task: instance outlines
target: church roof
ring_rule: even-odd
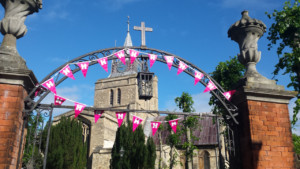
[[[201,118],[200,116],[198,123],[199,125],[197,129],[193,131],[193,135],[197,137],[199,139],[194,141],[194,145],[196,146],[207,145],[216,145],[218,144],[217,139],[217,126],[216,122],[213,121],[213,117],[205,115],[204,114]],[[169,124],[165,122],[160,124],[163,125],[164,130],[160,132],[162,132],[162,144],[167,144],[167,139],[170,134],[170,133],[167,129]],[[159,140],[158,133],[160,131],[157,131],[157,132],[153,137],[153,139],[156,145],[159,145]],[[159,116],[155,118],[155,121],[165,121],[165,117],[167,116]],[[182,125],[183,117],[184,116],[178,116],[180,119],[178,123],[178,125]],[[181,141],[182,145],[184,143],[186,139],[185,135],[181,137]],[[152,137],[152,132],[151,135]]]
[[[127,35],[124,43],[124,47],[132,47],[133,46],[130,34],[129,30],[127,33]]]
[[[124,47],[132,47],[133,46],[130,34],[130,26],[129,17],[128,15],[128,19],[127,23],[128,27],[127,34],[124,44]]]

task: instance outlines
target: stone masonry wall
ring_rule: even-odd
[[[22,113],[24,106],[24,100],[28,93],[24,90],[23,86],[17,85],[0,84],[0,168],[7,169],[16,168],[17,161],[20,141],[21,134],[23,122]]]
[[[244,163],[243,164],[243,169],[252,168],[263,169],[276,168],[287,169],[294,168],[294,155],[292,139],[291,127],[289,118],[289,114],[287,104],[274,103],[248,100],[239,105],[239,109],[243,111],[242,114],[242,119],[243,131],[241,131],[241,145],[242,147],[241,152]]]

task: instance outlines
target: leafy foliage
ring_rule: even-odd
[[[176,97],[175,100],[176,105],[184,112],[192,112],[196,110],[193,107],[194,102],[192,98],[189,93],[183,92],[181,96],[182,97]]]
[[[147,149],[147,153],[146,164],[145,169],[153,169],[155,168],[156,152],[156,147],[152,137],[149,137],[147,141],[146,147]]]
[[[83,142],[82,129],[82,123],[76,119],[72,119],[64,117],[62,117],[60,121],[57,125],[51,127],[48,153],[47,162],[47,168],[51,169],[55,168],[56,169],[73,169],[75,168],[82,169],[86,168],[87,160],[87,144]],[[45,128],[45,133],[47,133],[47,128]]]
[[[152,138],[148,138],[147,145],[145,145],[145,136],[142,127],[138,126],[136,130],[132,133],[132,124],[131,122],[127,125],[122,125],[117,131],[115,142],[113,147],[111,156],[112,158],[111,167],[114,169],[140,169],[144,168],[149,169],[155,168],[154,167],[156,156],[156,148]],[[121,155],[121,150],[123,148],[124,152],[122,157]]]
[[[171,147],[170,160],[170,168],[172,168],[179,162],[175,160],[178,156],[179,155],[175,153],[171,153],[174,147],[179,147],[179,146],[185,149],[186,149],[185,156],[186,154],[186,162],[193,158],[193,150],[197,147],[193,145],[193,142],[198,139],[198,138],[194,136],[192,131],[194,131],[198,126],[198,118],[194,116],[187,116],[182,122],[182,126],[178,125],[177,128],[176,133],[172,133],[172,129],[168,124],[168,129],[171,134],[168,137],[167,142],[170,146]],[[175,102],[178,107],[184,112],[192,112],[196,110],[193,107],[194,102],[191,95],[189,93],[183,92],[181,96],[175,98]],[[177,117],[179,116],[170,114],[164,119],[167,121],[173,120],[179,118]],[[187,139],[182,143],[182,139],[184,134],[185,135]],[[186,163],[186,169],[189,165]],[[190,138],[187,136],[190,135]]]
[[[290,82],[287,87],[293,87],[294,90],[298,92],[297,99],[295,102],[296,106],[294,107],[292,124],[294,125],[297,121],[297,115],[300,109],[300,61],[300,41],[299,43],[300,37],[300,8],[299,4],[300,0],[295,0],[293,4],[289,1],[285,2],[282,10],[280,11],[276,10],[271,14],[266,13],[269,18],[274,19],[274,23],[272,25],[269,30],[268,37],[267,37],[270,42],[269,46],[269,50],[279,42],[279,46],[277,46],[277,53],[279,58],[279,62],[275,65],[274,76],[278,75],[281,70],[290,77]],[[289,52],[285,52],[287,48],[287,51],[292,50]]]
[[[220,62],[216,68],[212,73],[210,73],[212,78],[218,82],[226,91],[232,90],[234,89],[234,85],[238,83],[238,82],[243,76],[246,70],[244,66],[239,62],[237,57],[235,55],[232,59],[230,56],[230,59],[224,62]],[[220,102],[216,97],[212,95],[209,102],[209,105],[213,105],[213,113],[216,114],[224,114],[226,110],[225,110]]]
[[[38,150],[38,145],[36,144],[34,149],[34,153],[32,156],[33,148],[33,142],[37,140],[34,140],[34,132],[41,133],[42,129],[41,123],[37,123],[37,119],[39,122],[43,121],[43,117],[41,116],[37,116],[37,114],[34,115],[28,116],[27,128],[28,134],[27,132],[26,139],[25,148],[22,161],[24,167],[25,166],[29,163],[30,160],[35,160],[34,161],[34,168],[40,168],[42,165],[42,158],[41,154]],[[38,133],[37,135],[37,139],[40,137]],[[38,131],[35,131],[36,130]],[[33,159],[32,158],[33,156]]]
[[[294,147],[295,153],[300,155],[300,136],[299,136],[295,134],[292,135],[292,136]]]

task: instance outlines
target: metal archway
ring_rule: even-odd
[[[210,92],[222,103],[228,114],[223,114],[224,119],[228,122],[232,122],[236,124],[239,124],[236,118],[238,114],[237,107],[232,103],[225,98],[223,94],[225,91],[217,82],[204,71],[196,66],[190,62],[182,58],[171,53],[156,49],[144,47],[132,47],[128,48],[124,47],[114,47],[112,48],[108,48],[88,53],[78,57],[60,66],[54,70],[49,74],[42,80],[38,83],[41,84],[56,74],[58,74],[54,79],[55,85],[57,86],[63,82],[67,77],[59,74],[58,72],[65,66],[69,64],[85,61],[91,61],[89,65],[91,66],[99,63],[95,59],[109,56],[108,59],[109,60],[119,59],[112,54],[117,51],[125,49],[133,49],[148,53],[154,54],[158,55],[157,61],[167,64],[163,56],[174,56],[174,60],[172,66],[178,68],[179,64],[179,60],[182,61],[188,65],[188,68],[183,71],[194,78],[194,69],[204,74],[204,76],[199,82],[206,87],[210,79],[218,88]],[[27,109],[26,107],[25,112],[28,113],[33,111],[49,93],[49,91],[42,93],[37,101],[33,101],[35,91],[39,88],[36,86],[28,95],[25,100]],[[74,64],[75,68],[70,67],[73,74],[81,70],[76,64]],[[149,57],[145,55],[139,55],[138,58],[142,58],[146,59]],[[129,56],[127,55],[124,57],[129,58]]]
[[[199,81],[202,85],[207,86],[210,80],[217,86],[217,89],[210,91],[220,102],[224,107],[227,111],[227,114],[222,114],[224,120],[227,124],[230,129],[232,126],[234,131],[236,128],[235,126],[239,124],[236,118],[238,114],[238,110],[236,106],[225,98],[223,94],[225,92],[223,88],[211,77],[204,71],[188,61],[182,58],[171,53],[156,49],[144,47],[132,47],[128,48],[124,47],[113,47],[115,48],[110,48],[99,50],[85,54],[74,59],[60,66],[54,70],[38,83],[41,84],[52,77],[54,77],[54,80],[56,87],[69,77],[60,74],[59,71],[67,65],[72,64],[75,66],[70,66],[72,73],[77,73],[80,69],[77,64],[73,63],[81,62],[90,61],[89,66],[93,65],[98,64],[97,59],[107,57],[107,60],[114,60],[119,59],[112,54],[120,50],[134,49],[139,51],[142,53],[148,53],[157,55],[157,61],[167,64],[163,56],[174,56],[174,58],[172,66],[178,68],[179,66],[179,61],[183,61],[189,67],[183,71],[194,78],[195,70],[202,73],[205,76]],[[25,119],[35,110],[38,112],[44,111],[48,111],[49,117],[49,122],[50,126],[52,122],[52,117],[53,107],[58,108],[67,107],[69,106],[55,106],[52,104],[41,104],[44,98],[48,95],[50,91],[48,90],[44,92],[39,91],[39,98],[35,102],[35,93],[39,88],[39,84],[33,89],[31,90],[25,100]],[[233,134],[232,138],[227,140],[228,147],[232,147],[233,153],[229,151],[229,156],[237,157],[234,150],[236,138]],[[137,57],[144,60],[148,60],[148,55],[141,54]],[[47,157],[48,147],[46,146],[44,162],[44,168],[46,165],[46,161]],[[49,141],[50,127],[47,134],[47,145]],[[23,125],[21,137],[23,137],[24,132],[25,122]],[[21,149],[21,145],[20,148],[17,163],[19,164],[20,155]],[[97,108],[90,107],[91,110],[97,110]],[[131,58],[127,53],[124,57]],[[19,144],[22,145],[23,138]],[[163,113],[163,110],[158,112]],[[235,166],[234,162],[231,163]],[[171,114],[168,111],[167,114]],[[217,119],[217,125],[219,122]]]

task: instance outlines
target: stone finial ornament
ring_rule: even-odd
[[[42,7],[42,0],[0,0],[0,2],[4,8],[5,12],[4,18],[0,21],[0,31],[4,36],[0,49],[0,68],[21,69],[27,69],[26,64],[23,58],[19,56],[16,47],[16,40],[22,37],[27,33],[27,29],[24,23],[27,16],[35,12],[38,12]]]
[[[259,50],[258,52],[257,42],[262,35],[266,32],[266,26],[262,21],[250,18],[248,14],[248,11],[243,11],[241,20],[238,21],[233,24],[228,31],[228,37],[235,41],[239,44],[240,52],[238,55],[239,62],[246,66],[246,70],[245,77],[260,76],[262,76],[257,72],[256,68],[256,64],[260,61],[261,56],[261,52]]]

